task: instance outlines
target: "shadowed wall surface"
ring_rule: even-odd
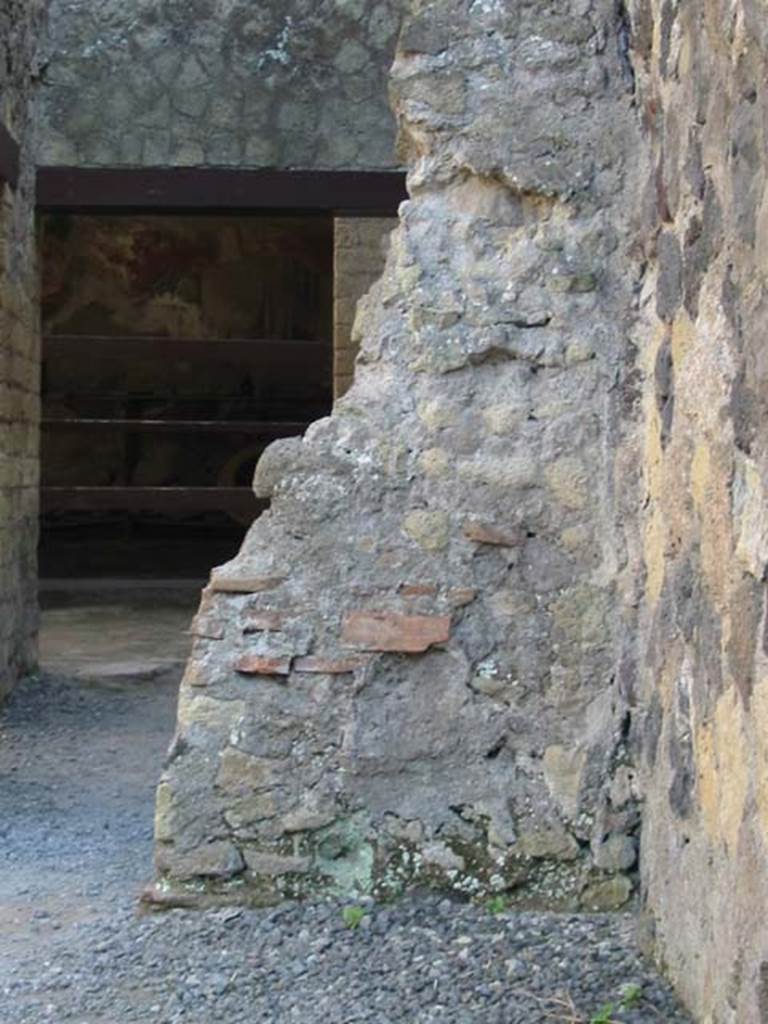
[[[36,655],[36,570],[39,391],[39,341],[33,209],[33,187],[34,183],[32,102],[33,80],[37,75],[36,52],[43,26],[43,3],[21,0],[4,4],[0,10],[0,121],[20,147],[19,158],[20,177],[14,188],[0,176],[0,697],[12,684],[16,677],[33,666]]]

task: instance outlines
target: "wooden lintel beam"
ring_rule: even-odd
[[[37,174],[37,204],[43,211],[109,212],[122,213],[156,211],[214,212],[218,211],[324,213],[351,216],[395,216],[400,202],[407,198],[404,172],[350,171],[248,170],[225,168],[99,168],[40,167]]]
[[[0,181],[5,182],[13,189],[17,188],[20,172],[20,149],[19,145],[2,122],[0,122]]]

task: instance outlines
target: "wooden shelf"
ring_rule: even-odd
[[[274,422],[176,419],[122,419],[100,418],[49,418],[42,420],[42,428],[48,430],[67,430],[90,431],[116,430],[128,433],[212,433],[243,434],[250,437],[273,438],[294,436],[303,433],[309,425],[309,421],[303,422],[275,421]]]
[[[313,419],[327,413],[332,354],[330,343],[323,341],[267,339],[208,339],[131,336],[61,335],[44,336],[44,359],[77,365],[102,360],[123,364],[130,380],[130,364],[140,361],[170,366],[171,379],[177,362],[199,360],[212,366],[242,367],[253,394],[180,396],[155,392],[130,393],[128,389],[97,393],[45,393],[42,426],[48,436],[61,432],[126,435],[125,449],[142,447],[139,435],[213,435],[240,438],[232,447],[257,446],[274,439],[302,434]],[[251,522],[269,503],[257,500],[249,487],[184,486],[150,487],[121,485],[117,486],[42,486],[41,501],[43,514],[81,513],[150,513],[180,517],[209,512],[225,513],[244,525]],[[110,376],[100,384],[104,388],[115,387],[112,364],[108,366]],[[118,478],[130,481],[133,455]],[[204,365],[197,369],[197,387],[205,387]]]
[[[81,511],[115,511],[171,513],[224,512],[237,518],[247,520],[265,508],[267,503],[257,499],[249,487],[122,487],[56,487],[42,486],[41,491],[42,513]]]
[[[292,418],[285,418],[271,412],[275,409],[296,410],[297,405],[301,405],[301,411],[308,407],[310,411],[306,421],[327,415],[331,404],[320,398],[315,398],[298,401],[294,399],[274,399],[264,400],[257,397],[245,395],[233,396],[190,395],[178,396],[164,396],[155,392],[137,392],[133,393],[124,391],[90,393],[86,391],[70,392],[45,391],[42,401],[64,403],[71,402],[117,404],[134,406],[142,403],[154,406],[171,406],[176,410],[192,406],[233,406],[262,409],[265,405],[271,414],[265,420],[257,419],[252,422],[299,422]],[[177,416],[173,419],[197,419],[194,415],[190,417]]]
[[[120,358],[124,360],[129,352],[131,358],[141,355],[153,355],[164,358],[205,358],[249,355],[255,358],[289,355],[292,360],[303,354],[315,359],[324,354],[330,359],[332,346],[325,340],[269,339],[253,338],[189,338],[158,336],[120,336],[48,334],[43,337],[43,347],[60,353],[72,351],[87,354],[88,358]]]

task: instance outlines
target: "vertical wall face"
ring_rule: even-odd
[[[234,561],[214,572],[195,624],[196,641],[180,696],[178,732],[157,798],[157,858],[165,883],[237,884],[264,900],[323,888],[390,893],[411,882],[437,883],[470,893],[505,890],[522,901],[591,908],[620,905],[632,891],[637,815],[624,742],[625,708],[615,680],[620,596],[615,580],[626,559],[607,452],[619,440],[627,319],[634,283],[625,230],[635,146],[629,69],[621,57],[622,23],[612,2],[540,4],[444,0],[422,4],[403,34],[393,79],[403,152],[411,161],[410,191],[382,278],[366,299],[358,321],[363,343],[354,384],[332,414],[298,439],[273,444],[256,470],[257,491],[273,498]]]
[[[645,373],[642,489],[639,496],[646,595],[641,624],[641,667],[645,678],[647,795],[642,860],[649,904],[658,922],[658,949],[699,1020],[751,1024],[768,1020],[768,927],[765,910],[768,882],[768,646],[766,642],[766,569],[768,565],[768,363],[768,192],[766,188],[768,33],[764,5],[745,0],[734,3],[709,0],[697,4],[634,3],[632,17],[640,112],[653,146],[647,189],[647,255],[651,269],[644,293],[646,319],[640,350]]]
[[[0,10],[0,120],[20,144],[21,178],[15,190],[0,180],[0,697],[20,674],[32,667],[35,659],[36,591],[37,486],[39,342],[34,227],[34,176],[31,102],[36,50],[42,29],[43,3],[13,0]]]
[[[393,218],[354,218],[336,217],[334,223],[334,396],[338,398],[345,394],[352,382],[355,361],[360,345],[359,333],[355,328],[355,319],[358,303],[383,273],[388,236],[397,224]]]
[[[394,126],[387,100],[387,74],[406,0],[271,0],[255,4],[250,0],[112,0],[51,0],[52,59],[46,74],[40,163],[44,165],[97,166],[214,166],[336,168],[387,168],[395,166]]]

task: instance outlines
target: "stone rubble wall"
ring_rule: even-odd
[[[234,561],[214,571],[194,625],[195,645],[180,692],[178,728],[156,800],[158,891],[231,892],[266,901],[317,891],[393,893],[410,884],[436,884],[474,895],[505,891],[516,904],[610,909],[630,899],[636,858],[637,795],[627,741],[627,702],[618,684],[624,572],[630,552],[614,487],[613,454],[623,441],[632,305],[641,270],[632,253],[629,218],[638,144],[623,23],[612,0],[561,0],[556,4],[444,0],[418,3],[402,34],[391,88],[411,193],[392,239],[384,275],[364,300],[357,321],[362,344],[354,382],[331,416],[314,424],[303,437],[274,443],[259,463],[254,486],[273,503],[253,526]]]
[[[387,100],[387,74],[406,0],[170,0],[51,0],[51,62],[46,72],[40,164],[46,165],[89,166],[214,166],[347,169],[394,168],[394,126]]]
[[[624,489],[637,495],[640,528],[635,575],[645,582],[637,648],[640,688],[635,697],[642,712],[643,788],[646,794],[641,861],[647,905],[656,923],[656,950],[698,1020],[719,1024],[757,1024],[768,1020],[768,660],[766,605],[768,554],[768,189],[766,174],[768,138],[768,22],[764,5],[747,0],[706,0],[693,4],[636,0],[631,4],[632,58],[637,77],[638,113],[652,148],[645,168],[644,218],[638,234],[648,270],[641,294],[638,355],[642,427]]]
[[[39,373],[39,338],[34,216],[34,170],[33,93],[38,73],[37,52],[43,29],[44,4],[35,0],[11,0],[0,7],[0,119],[21,147],[21,181],[15,190],[0,182],[0,698],[5,694],[19,676],[33,667],[36,659],[37,600],[37,571],[36,560],[38,493]]]
[[[384,268],[389,236],[397,223],[396,219],[379,217],[363,218],[336,217],[334,221],[334,360],[333,369],[335,398],[340,398],[349,388],[352,382],[355,361],[360,345],[360,334],[355,328],[355,319],[358,303],[381,276]]]

